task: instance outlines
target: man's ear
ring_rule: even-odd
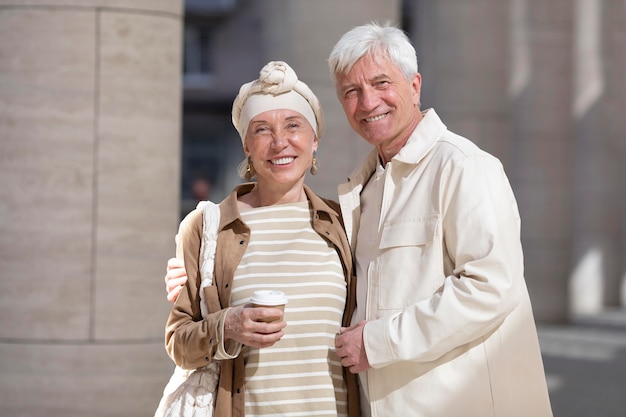
[[[412,83],[411,83],[414,93],[413,92],[413,97],[414,105],[419,106],[420,106],[421,94],[421,90],[422,78],[420,73],[417,73],[413,79]]]

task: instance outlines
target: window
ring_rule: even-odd
[[[183,80],[184,88],[207,88],[211,86],[213,70],[212,53],[213,35],[211,27],[203,25],[186,24],[184,35]]]

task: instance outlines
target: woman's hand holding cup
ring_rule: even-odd
[[[283,330],[287,323],[283,321],[284,307],[287,302],[285,295],[279,291],[256,291],[251,299],[251,303],[241,306],[231,308],[227,313],[224,324],[224,335],[226,339],[231,339],[248,346],[258,348],[269,347],[281,339],[284,334]]]

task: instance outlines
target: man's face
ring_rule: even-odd
[[[337,79],[337,92],[347,118],[352,128],[362,137],[377,148],[382,155],[393,157],[403,146],[421,118],[419,108],[421,77],[418,73],[411,81],[407,81],[397,67],[387,57],[374,57],[366,55],[359,60],[347,74],[338,74]],[[392,159],[383,157],[387,160]]]

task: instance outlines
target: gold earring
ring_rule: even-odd
[[[247,167],[246,168],[245,179],[249,181],[251,180],[254,175],[254,169],[252,163],[252,161],[250,157],[248,157]]]
[[[310,169],[311,174],[315,176],[318,171],[318,162],[316,156],[316,151],[313,151],[313,156],[312,165]]]

